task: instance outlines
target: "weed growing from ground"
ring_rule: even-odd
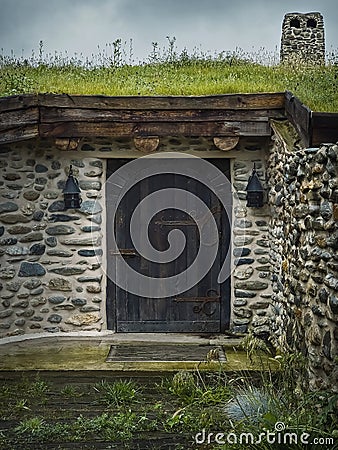
[[[20,434],[25,434],[36,435],[40,433],[43,429],[45,426],[45,422],[43,418],[37,417],[33,417],[24,420],[20,422],[20,424],[16,427],[15,431],[19,433]]]
[[[62,388],[61,393],[61,394],[65,396],[67,398],[75,398],[80,397],[84,394],[80,392],[79,392],[78,388],[74,386],[70,385],[66,385]]]
[[[14,406],[14,410],[18,412],[27,410],[31,410],[30,409],[27,405],[28,402],[27,399],[20,399],[18,400],[17,400]]]
[[[165,380],[162,385],[162,389],[166,390],[175,396],[179,400],[180,404],[184,406],[188,405],[203,406],[218,405],[231,397],[231,388],[229,382],[228,377],[223,373],[217,375],[213,374],[204,374],[203,377],[199,371],[193,372],[181,371],[176,373],[171,380]]]
[[[115,407],[124,407],[129,405],[134,402],[138,401],[138,396],[140,392],[140,387],[134,382],[130,380],[120,380],[113,383],[109,383],[103,380],[103,381],[95,385],[94,389],[101,394],[103,400],[108,406]]]
[[[38,379],[37,380],[30,384],[29,388],[28,389],[28,396],[34,398],[41,398],[45,397],[48,392],[49,392],[50,388],[49,384],[45,381]]]

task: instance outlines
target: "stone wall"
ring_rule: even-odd
[[[70,157],[66,152],[60,152],[47,143],[30,142],[26,143],[0,147],[0,315],[0,336],[10,336],[45,331],[49,332],[83,330],[100,330],[105,321],[101,305],[104,301],[102,294],[105,283],[101,266],[103,251],[101,244],[102,236],[102,204],[100,198],[102,194],[102,176],[104,168],[103,162],[96,158]],[[83,201],[81,209],[64,211],[62,191],[70,165],[72,163],[75,175],[79,175]]]
[[[308,14],[294,13],[290,13],[286,14],[283,21],[282,30],[280,57],[281,62],[288,63],[296,63],[325,64],[325,47],[324,24],[323,17],[319,12],[306,13]]]
[[[72,153],[58,149],[53,141],[32,141],[0,147],[0,336],[11,336],[25,333],[92,330],[100,331],[106,328],[105,222],[104,199],[104,183],[106,176],[106,159],[114,157],[134,158],[143,155],[135,147],[132,139],[113,139],[98,138],[90,140],[86,138],[80,142],[77,151]],[[220,152],[211,138],[187,138],[168,137],[161,138],[158,151],[174,151],[187,152],[204,157],[225,157],[231,159],[231,177],[240,202],[233,210],[233,265],[231,285],[231,329],[236,332],[246,332],[251,324],[258,333],[266,333],[271,312],[269,307],[271,292],[268,233],[269,206],[259,209],[247,208],[245,188],[254,163],[263,183],[265,183],[265,168],[269,145],[269,138],[242,138],[234,150]],[[80,210],[64,211],[62,190],[71,164],[79,180],[82,193],[83,202]]]
[[[269,254],[269,226],[270,209],[267,204],[262,208],[246,208],[246,193],[245,189],[254,164],[256,165],[257,173],[262,183],[266,188],[265,171],[265,155],[259,154],[254,158],[244,159],[242,155],[233,162],[233,185],[242,204],[234,208],[233,233],[233,263],[234,269],[232,273],[233,296],[232,311],[232,330],[236,333],[246,333],[250,326],[257,335],[263,335],[269,332],[271,289],[270,275],[271,268]]]
[[[296,147],[288,148],[283,137],[284,131],[277,127],[274,147],[271,153],[268,174],[270,193],[269,198],[272,210],[271,227],[271,251],[273,290],[272,302],[274,315],[270,325],[275,345],[283,350],[300,351],[308,357],[311,388],[324,388],[337,386],[337,363],[338,278],[338,146],[325,144],[318,148],[300,149]]]

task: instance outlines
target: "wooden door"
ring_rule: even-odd
[[[198,251],[200,237],[196,224],[188,214],[180,210],[166,208],[155,215],[149,224],[148,235],[151,243],[158,251],[165,251],[168,247],[168,233],[173,229],[179,229],[185,234],[187,244],[181,255],[170,263],[155,263],[144,258],[134,250],[129,230],[131,215],[140,201],[153,192],[170,187],[187,190],[200,198],[212,212],[219,232],[219,242],[217,254],[213,265],[207,274],[198,284],[184,292],[172,297],[161,298],[137,296],[122,289],[108,278],[107,301],[108,327],[119,332],[172,332],[215,333],[222,332],[229,327],[230,309],[230,278],[221,284],[216,281],[230,244],[230,229],[229,218],[225,213],[218,198],[205,186],[194,179],[170,173],[149,177],[135,184],[122,199],[114,219],[109,207],[110,186],[107,182],[107,223],[108,265],[111,270],[119,270],[116,263],[116,256],[109,251],[113,222],[116,242],[125,261],[136,271],[148,277],[164,278],[172,276],[186,269],[194,260]],[[108,160],[108,177],[120,167],[131,160]],[[218,167],[229,178],[229,161],[224,159],[208,160]]]

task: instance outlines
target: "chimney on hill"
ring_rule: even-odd
[[[282,32],[280,56],[281,63],[287,63],[300,62],[306,64],[325,64],[325,47],[324,24],[323,16],[318,12],[311,12],[309,13],[289,13],[284,16],[282,28]]]

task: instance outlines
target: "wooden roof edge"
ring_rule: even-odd
[[[242,105],[248,109],[256,109],[254,104],[250,104],[250,101],[256,98],[261,100],[271,98],[277,101],[282,99],[282,106],[288,107],[289,105],[296,104],[302,107],[310,116],[314,115],[319,116],[332,117],[338,114],[334,112],[321,112],[313,111],[291,92],[287,90],[283,92],[236,93],[226,94],[200,95],[191,95],[187,96],[183,95],[153,96],[117,96],[97,95],[63,94],[44,93],[24,94],[0,97],[0,113],[3,112],[30,108],[38,106],[49,106],[49,102],[51,102],[50,106],[65,107],[77,107],[76,103],[82,100],[88,104],[92,103],[92,107],[96,109],[100,108],[104,109],[108,107],[110,102],[117,101],[116,108],[119,107],[118,101],[136,103],[138,107],[141,101],[146,107],[148,102],[152,105],[164,101],[178,101],[190,108],[194,108],[193,103],[195,100],[199,103],[210,101],[211,105],[206,105],[206,110],[213,107],[212,103],[223,100],[225,104],[221,106],[227,110],[227,100],[237,101],[239,107],[241,107],[241,99],[249,101],[247,104]],[[269,103],[262,102],[261,107],[264,109],[274,109],[273,107],[269,108]],[[175,108],[175,104],[170,104],[170,109]],[[106,100],[108,104],[104,104]]]
[[[276,96],[285,96],[285,91],[267,91],[265,92],[259,92],[245,93],[241,92],[233,93],[209,94],[193,95],[174,94],[166,95],[117,95],[113,96],[104,94],[73,94],[63,93],[59,94],[51,93],[25,94],[26,95],[36,95],[40,98],[47,97],[64,97],[73,98],[71,97],[80,98],[108,98],[106,99],[115,98],[119,99],[130,98],[139,98],[144,99],[155,98],[165,98],[192,99],[196,98],[200,99],[207,98],[222,98],[244,96],[248,97],[263,96],[267,96],[271,95]]]
[[[304,147],[318,146],[323,143],[328,142],[334,143],[338,142],[338,113],[330,112],[319,112],[313,111],[308,107],[302,103],[300,99],[293,95],[290,91],[285,91],[285,110],[286,116],[291,122],[298,132]]]
[[[0,113],[37,106],[67,108],[117,109],[188,109],[200,108],[205,109],[268,109],[280,109],[284,108],[284,92],[264,92],[262,93],[247,93],[186,96],[182,95],[156,96],[118,96],[96,95],[60,94],[45,93],[16,95],[4,97],[0,97]]]
[[[286,104],[288,102],[292,103],[293,102],[297,102],[303,106],[308,112],[312,112],[312,110],[307,106],[296,96],[291,92],[291,91],[287,90],[284,92]]]
[[[24,110],[28,108],[37,107],[38,105],[38,100],[39,94],[24,94],[20,95],[15,95],[3,97],[0,96],[0,113],[4,112],[8,112],[16,110]]]
[[[79,137],[89,132],[98,133],[109,133],[115,135],[119,132],[119,121],[128,122],[128,116],[133,117],[133,112],[148,112],[152,118],[147,120],[142,114],[135,119],[129,120],[130,124],[134,124],[128,134],[143,135],[147,134],[149,128],[142,123],[151,121],[155,124],[149,126],[159,131],[164,126],[163,133],[169,132],[162,123],[169,122],[168,126],[176,120],[186,122],[181,131],[189,133],[199,133],[204,126],[203,133],[209,133],[214,132],[215,136],[244,133],[249,135],[251,131],[256,135],[261,132],[266,136],[267,132],[265,124],[254,123],[250,124],[250,112],[258,117],[258,121],[263,121],[262,113],[266,111],[266,126],[269,114],[279,117],[284,108],[284,93],[259,93],[255,94],[228,94],[197,96],[123,96],[48,94],[30,94],[16,95],[0,98],[0,144],[16,142],[37,137],[47,137],[51,134],[55,137],[77,137],[75,133],[79,132]],[[76,125],[82,121],[96,122],[102,126],[96,129],[90,128],[78,131]],[[102,117],[94,116],[107,110],[105,121],[115,124],[117,129],[111,130],[103,125]],[[173,111],[180,111],[184,120],[179,120],[176,116],[171,118]],[[236,115],[224,118],[224,111],[237,111]],[[66,116],[58,119],[62,111],[67,112]],[[216,113],[212,118],[208,115],[213,109]],[[88,120],[88,110],[93,112]],[[192,111],[201,113],[195,117]],[[124,114],[123,120],[119,118],[119,114]],[[238,120],[242,123],[242,127],[238,126]],[[161,117],[157,117],[159,112],[163,113]],[[130,114],[125,117],[128,109]],[[191,128],[187,125],[191,121]],[[138,130],[139,123],[142,129]],[[82,119],[82,110],[84,115]],[[159,123],[155,123],[159,119]]]
[[[235,110],[250,113],[250,110],[266,109],[279,111],[284,110],[286,118],[293,124],[300,136],[304,146],[318,145],[319,141],[324,142],[338,142],[338,113],[314,112],[289,91],[271,93],[248,93],[189,96],[117,96],[95,95],[43,94],[26,94],[0,97],[0,144],[20,141],[37,137],[43,137],[41,130],[42,121],[41,110],[52,108],[78,109],[109,110],[135,110],[153,111],[157,110],[170,111],[177,109],[182,111],[187,110]]]
[[[312,110],[301,102],[299,98],[293,95],[291,91],[285,91],[285,113],[288,120],[290,121],[297,131],[300,137],[302,143],[305,148],[311,145],[312,137],[312,126],[311,122]]]

